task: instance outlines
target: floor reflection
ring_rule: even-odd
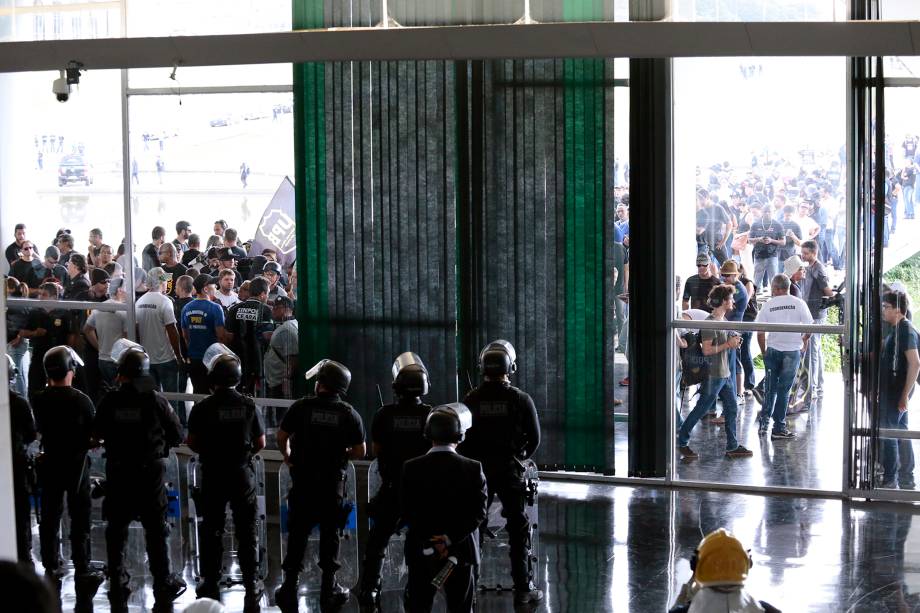
[[[749,592],[787,611],[911,611],[920,608],[920,534],[915,526],[918,507],[888,503],[846,503],[838,500],[750,495],[704,491],[621,487],[565,482],[544,481],[541,485],[539,551],[536,575],[546,593],[546,599],[534,612],[666,611],[690,575],[689,558],[703,535],[721,526],[733,531],[750,549],[755,564],[748,582]],[[510,592],[481,594],[477,611],[502,613],[514,610]],[[401,593],[393,590],[384,594],[383,611],[402,612]],[[224,592],[224,602],[229,611],[242,611],[242,590]],[[317,595],[310,593],[300,610],[318,611]],[[271,569],[278,566],[278,550],[270,537]],[[66,581],[64,608],[72,605],[72,581]],[[97,598],[97,611],[107,611],[103,590]],[[177,611],[194,598],[192,589],[180,601]],[[358,611],[357,603],[351,602],[342,611]],[[267,582],[272,587],[280,577],[273,572]],[[264,611],[275,611],[266,598]],[[440,602],[434,610],[444,611]]]

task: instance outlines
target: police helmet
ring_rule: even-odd
[[[431,410],[426,420],[424,434],[427,439],[435,443],[459,443],[463,441],[466,431],[472,424],[472,414],[466,405],[462,403],[453,403],[444,405],[440,405]]]
[[[481,352],[479,361],[481,374],[486,376],[499,377],[512,374],[516,371],[516,352],[510,342],[501,339],[490,342]]]
[[[722,527],[704,536],[691,559],[691,568],[694,573],[695,579],[702,587],[743,584],[753,563],[749,553],[735,536]]]
[[[220,343],[213,343],[205,352],[202,362],[207,370],[209,383],[215,387],[232,388],[239,384],[242,378],[241,360],[232,350]]]
[[[126,339],[119,339],[113,345],[110,355],[117,365],[117,374],[128,379],[135,379],[149,375],[150,364],[149,357],[143,347],[139,344]]]
[[[262,270],[263,273],[269,272],[273,272],[280,276],[282,272],[282,267],[278,262],[272,261],[266,261]]]
[[[423,397],[429,392],[429,379],[427,369],[419,356],[412,352],[406,352],[399,355],[394,362],[392,368],[393,381],[392,385],[395,393],[400,396],[411,397]]]
[[[45,355],[43,361],[43,367],[48,378],[55,381],[63,379],[71,371],[76,371],[76,368],[85,364],[77,353],[70,347],[66,345],[59,345],[49,350]]]
[[[340,394],[345,394],[349,387],[351,380],[351,374],[348,368],[338,362],[328,359],[324,359],[319,362],[305,374],[307,380],[317,378],[317,383],[321,384],[331,391]]]
[[[19,374],[19,371],[12,357],[7,353],[8,377],[9,383],[12,385]]]

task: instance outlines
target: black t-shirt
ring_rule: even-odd
[[[226,320],[226,329],[234,335],[231,348],[240,358],[244,374],[261,376],[264,354],[267,343],[263,334],[273,331],[273,326],[271,308],[256,299],[250,299],[239,303],[229,308]]]
[[[65,267],[57,264],[50,269],[43,265],[34,268],[34,272],[33,277],[34,285],[30,284],[33,289],[39,287],[43,282],[55,280],[63,285],[64,281],[69,277]]]
[[[361,417],[349,404],[341,400],[337,394],[305,397],[291,405],[279,428],[290,435],[291,459],[296,474],[318,477],[339,477],[344,474],[347,467],[346,449],[364,443],[365,433]]]
[[[772,220],[768,223],[761,219],[751,225],[749,239],[762,238],[766,238],[776,240],[782,239],[784,235],[782,224],[776,220]],[[774,257],[777,253],[779,245],[756,242],[753,245],[753,257],[758,259]]]
[[[37,287],[37,282],[35,274],[35,270],[33,262],[20,259],[16,259],[10,266],[10,275],[23,283],[26,283],[31,288]]]
[[[201,254],[200,250],[194,249],[188,249],[184,254],[183,252],[181,259],[181,263],[187,267],[191,266],[193,263]]]
[[[69,283],[65,289],[63,299],[68,300],[83,301],[90,300],[89,291],[90,287],[85,275],[82,274],[75,278],[71,278]]]
[[[171,297],[175,298],[175,281],[181,276],[185,275],[188,269],[182,264],[177,262],[175,266],[169,266],[162,264],[161,266],[165,272],[172,276],[167,282],[166,294]]]
[[[473,416],[472,423],[461,446],[461,453],[483,463],[485,470],[510,466],[513,457],[522,460],[532,456],[540,444],[540,426],[533,400],[528,394],[506,382],[486,381],[466,395],[464,402],[469,408]]]
[[[714,276],[704,279],[697,274],[689,277],[685,283],[683,295],[683,300],[690,302],[690,308],[706,310],[707,312],[712,311],[707,302],[709,293],[713,287],[717,286],[720,282]]]
[[[265,433],[261,417],[253,400],[232,389],[219,389],[210,396],[194,405],[190,414],[188,424],[190,438],[194,437],[201,461],[204,466],[241,466],[249,462],[252,456],[254,443]]]
[[[25,459],[28,447],[36,438],[37,430],[32,410],[28,402],[16,392],[10,391],[9,393],[12,446],[14,461]]]
[[[33,352],[31,363],[37,367],[41,367],[42,360],[46,352],[53,347],[67,344],[68,338],[72,330],[72,319],[68,311],[57,309],[50,312],[40,308],[31,310],[26,330],[34,331],[40,328],[45,329],[46,333],[44,336],[37,336],[30,339]]]
[[[90,444],[93,434],[94,405],[87,395],[71,387],[47,387],[33,394],[32,403],[37,429],[41,434],[42,447],[46,460],[59,464],[82,462]]]
[[[139,391],[134,382],[125,382],[120,388],[105,395],[99,404],[94,425],[94,431],[99,439],[104,441],[107,458],[110,464],[142,465],[168,456],[170,449],[182,441],[181,426],[177,416],[166,399],[157,390]]]
[[[7,246],[5,252],[5,257],[9,264],[11,264],[19,259],[20,245],[14,242]]]
[[[424,436],[425,421],[432,407],[413,398],[381,407],[374,416],[371,429],[372,442],[380,446],[378,464],[381,477],[385,483],[399,483],[403,464],[409,459],[423,455],[430,449],[431,444]]]
[[[175,317],[177,322],[181,322],[181,316],[183,308],[190,302],[194,300],[194,298],[189,296],[190,297],[178,298],[174,298],[173,303]],[[188,349],[184,334],[179,334],[180,347],[183,355],[187,355],[187,349]]]
[[[896,328],[892,329],[886,338],[882,349],[880,365],[881,382],[880,389],[880,398],[883,409],[897,411],[897,403],[904,388],[907,376],[908,362],[904,352],[920,348],[920,336],[910,321],[905,318],[901,320]]]
[[[714,204],[702,210],[706,212],[706,231],[704,232],[705,240],[710,246],[713,246],[724,238],[724,229],[723,224],[726,226],[730,223],[731,219],[727,211],[720,204]]]

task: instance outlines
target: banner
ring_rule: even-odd
[[[262,215],[255,232],[250,255],[260,255],[263,249],[270,248],[277,251],[279,263],[286,267],[296,259],[295,206],[295,193],[294,186],[289,178],[285,176]]]

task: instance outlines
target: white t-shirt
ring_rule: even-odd
[[[818,224],[809,216],[804,217],[798,216],[794,216],[793,219],[799,226],[802,232],[801,240],[812,240],[817,235],[816,232],[819,228]]]
[[[120,311],[112,312],[102,311],[93,311],[87,320],[86,325],[95,328],[99,347],[99,361],[112,361],[110,353],[114,342],[127,336],[126,312]],[[116,303],[111,298],[104,303]]]
[[[763,306],[757,315],[756,322],[764,323],[809,324],[814,322],[806,303],[801,299],[787,294],[769,299]],[[802,348],[802,333],[792,332],[768,332],[767,337],[767,347],[780,351],[796,351]]]
[[[228,295],[224,295],[221,291],[217,291],[215,294],[218,301],[224,308],[229,308],[241,301],[235,291],[231,291]]]
[[[176,323],[173,304],[170,298],[163,293],[149,291],[136,301],[136,316],[140,342],[148,353],[151,364],[160,364],[173,361],[176,357],[164,327]]]

